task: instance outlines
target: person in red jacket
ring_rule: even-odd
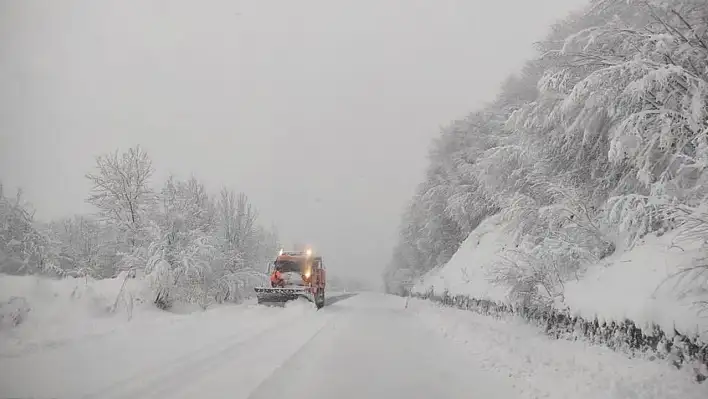
[[[276,269],[271,275],[270,277],[271,285],[273,288],[278,287],[284,287],[285,283],[283,279],[280,271]]]

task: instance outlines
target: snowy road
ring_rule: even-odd
[[[268,308],[257,306],[227,306],[192,315],[172,315],[157,312],[152,318],[126,323],[123,327],[102,335],[79,338],[72,342],[13,355],[0,355],[0,398],[249,398],[254,399],[277,398],[510,398],[707,398],[707,387],[692,383],[689,376],[658,363],[635,359],[577,342],[552,341],[525,325],[451,309],[441,309],[424,302],[412,300],[407,309],[403,298],[367,293],[330,299],[328,306],[317,312],[310,303],[294,302],[283,308]]]
[[[294,303],[284,308],[264,309],[256,306],[230,315],[232,309],[225,308],[187,317],[146,330],[126,329],[97,339],[79,342],[17,358],[0,358],[1,397],[112,398],[275,398],[287,393],[295,398],[429,397],[470,398],[512,398],[501,383],[497,386],[489,382],[495,378],[476,368],[473,360],[455,349],[455,345],[427,329],[406,309],[402,298],[373,294],[362,294],[330,301],[330,305],[317,312],[307,303]],[[488,387],[488,392],[479,391],[481,386]]]
[[[300,352],[290,358],[255,390],[250,398],[256,399],[277,398],[289,394],[296,398],[511,398],[513,394],[501,384],[492,384],[495,377],[478,369],[473,360],[463,354],[450,342],[424,329],[416,317],[404,309],[405,302],[402,298],[368,294],[353,298],[332,309],[333,313],[326,326],[317,333]]]

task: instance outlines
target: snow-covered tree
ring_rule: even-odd
[[[700,248],[699,255],[694,258],[691,263],[685,265],[676,273],[668,278],[664,283],[669,284],[678,291],[679,295],[683,297],[704,298],[708,292],[708,200],[698,207],[679,207],[674,215],[676,222],[680,227],[679,233],[676,237],[675,245],[680,248],[685,245],[690,246],[696,245]],[[703,314],[708,314],[708,301],[697,299],[696,304],[700,307]]]
[[[257,212],[244,193],[237,194],[225,188],[221,192],[217,204],[218,234],[222,250],[225,256],[225,267],[229,270],[237,270],[246,267],[252,267],[255,260],[253,256],[256,252],[256,221],[258,216]]]
[[[585,267],[616,251],[629,248],[648,233],[661,233],[686,223],[685,213],[700,218],[699,206],[707,202],[708,114],[708,10],[704,0],[592,0],[589,5],[554,25],[548,37],[538,43],[539,56],[527,63],[521,73],[506,80],[497,99],[464,120],[452,123],[432,145],[428,173],[402,217],[399,242],[384,278],[389,286],[394,286],[398,270],[414,270],[416,275],[429,270],[447,257],[447,251],[459,244],[482,218],[501,210],[508,229],[517,235],[516,247],[508,250],[489,278],[512,287],[511,295],[543,305],[562,297],[563,282],[581,275]]]
[[[20,191],[15,198],[6,198],[0,183],[0,273],[51,273],[57,276],[79,276],[89,278],[108,278],[129,270],[130,276],[145,275],[154,291],[154,303],[166,309],[177,301],[195,303],[205,307],[215,301],[240,301],[251,293],[253,286],[265,280],[264,267],[279,247],[276,228],[267,229],[258,224],[258,212],[245,193],[237,193],[224,189],[216,200],[209,195],[205,186],[194,177],[184,180],[171,175],[156,192],[150,184],[153,168],[149,156],[139,146],[122,153],[118,151],[97,157],[96,170],[85,176],[94,184],[87,200],[98,209],[96,217],[80,215],[64,218],[47,223],[35,223],[31,209],[22,199]]]
[[[14,198],[5,197],[2,183],[0,183],[0,272],[11,274],[26,274],[43,273],[62,274],[57,265],[57,259],[49,240],[47,236],[37,229],[34,219],[34,214],[29,204],[22,199],[22,191],[18,190]]]
[[[115,152],[96,157],[96,171],[86,175],[93,185],[91,193],[87,201],[98,209],[99,215],[105,220],[115,225],[124,234],[125,240],[129,245],[129,251],[141,245],[147,222],[147,214],[155,202],[154,193],[150,186],[150,178],[153,173],[152,163],[148,155],[141,147],[137,146],[123,153]]]
[[[239,301],[243,296],[246,290],[263,281],[263,269],[262,265],[265,256],[272,256],[276,249],[272,247],[277,245],[277,239],[257,224],[258,212],[250,201],[245,193],[237,193],[224,187],[216,204],[216,223],[215,242],[219,249],[219,262],[222,273],[219,282],[221,299]],[[269,254],[264,253],[271,250]]]
[[[120,260],[120,256],[117,252],[119,245],[117,232],[111,225],[96,220],[88,216],[77,215],[70,218],[66,218],[49,223],[45,229],[55,248],[61,269],[70,275],[81,276],[89,276],[95,278],[112,277],[115,273],[115,268]]]
[[[204,186],[194,178],[184,181],[177,180],[174,176],[170,176],[159,194],[160,204],[158,212],[153,216],[159,232],[148,248],[148,258],[145,272],[150,276],[156,295],[155,301],[159,306],[168,307],[175,300],[197,303],[205,307],[209,304],[209,290],[214,278],[212,267],[214,260],[217,256],[214,239],[211,233],[215,230],[213,205],[208,196]]]
[[[206,306],[213,301],[241,301],[254,286],[265,279],[260,264],[265,258],[265,251],[269,251],[268,256],[272,257],[277,245],[277,236],[257,224],[257,211],[246,195],[223,189],[215,202],[209,197],[203,184],[194,178],[184,181],[169,177],[159,195],[159,208],[151,214],[150,243],[147,247],[144,258],[130,256],[129,261],[134,264],[144,263],[156,294],[155,302],[162,307],[169,307],[176,301],[191,302]]]

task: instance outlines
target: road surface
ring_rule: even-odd
[[[331,298],[326,308],[316,312],[310,304],[297,302],[282,308],[251,307],[248,311],[223,309],[192,316],[148,329],[127,328],[105,336],[16,358],[0,358],[0,397],[109,398],[306,398],[310,399],[327,398],[514,398],[504,382],[495,382],[497,377],[480,369],[473,358],[459,350],[455,344],[427,328],[405,306],[405,298],[368,293]]]
[[[380,295],[364,294],[328,308],[327,321],[300,351],[286,360],[276,371],[260,384],[250,397],[254,399],[279,398],[289,393],[294,398],[503,398],[513,398],[512,394],[500,384],[496,386],[490,383],[495,377],[479,370],[473,359],[456,350],[455,346],[438,335],[424,329],[419,320],[405,309],[405,299]]]
[[[549,339],[535,327],[514,319],[500,320],[465,311],[437,307],[426,301],[411,300],[408,308],[404,298],[368,293],[330,296],[326,306],[318,311],[307,301],[294,301],[279,309],[253,305],[221,306],[207,311],[180,315],[144,308],[140,316],[127,323],[118,321],[115,328],[95,335],[78,329],[70,339],[48,340],[38,345],[0,344],[0,398],[168,399],[229,399],[412,398],[637,399],[708,399],[708,384],[695,384],[690,369],[676,370],[663,361],[651,361],[641,356],[632,357],[583,342]],[[47,338],[52,336],[52,325],[46,325]]]

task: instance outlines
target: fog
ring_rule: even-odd
[[[213,192],[223,185],[246,192],[259,209],[263,224],[276,226],[284,244],[307,243],[323,254],[331,271],[342,276],[355,276],[377,284],[395,240],[399,215],[424,173],[428,143],[443,125],[493,98],[500,82],[533,54],[532,42],[541,39],[553,22],[584,2],[579,0],[454,0],[405,1],[401,0],[213,1],[3,1],[0,6],[0,180],[11,188],[21,186],[37,211],[37,218],[48,219],[78,212],[93,212],[85,200],[90,187],[85,177],[99,154],[140,144],[151,155],[156,169],[154,186],[170,173],[201,178]]]

